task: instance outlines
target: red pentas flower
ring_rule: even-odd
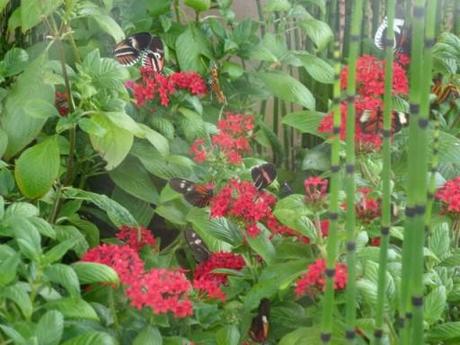
[[[182,271],[178,270],[170,270],[162,268],[154,268],[137,279],[127,288],[126,293],[134,307],[140,309],[144,307],[150,307],[156,315],[171,312],[177,317],[181,318],[192,315],[193,312],[192,303],[189,299],[189,293],[191,292],[192,286]]]
[[[322,237],[326,237],[328,236],[329,228],[329,220],[327,219],[325,219],[320,221],[320,229],[321,235]]]
[[[369,196],[371,190],[367,188],[361,188],[357,190],[361,195],[360,199],[355,206],[355,209],[357,217],[362,223],[367,224],[371,223],[375,219],[379,217],[381,213],[380,206],[380,201],[376,199]]]
[[[150,230],[143,227],[140,227],[138,230],[136,227],[122,226],[119,231],[116,235],[116,237],[127,244],[131,248],[138,252],[146,245],[153,247],[155,244],[155,239],[152,234]]]
[[[305,195],[305,202],[311,204],[320,204],[326,200],[327,196],[328,180],[322,178],[318,176],[312,176],[314,177],[309,177],[304,181]]]
[[[325,291],[326,278],[325,274],[326,268],[326,263],[324,259],[319,259],[315,261],[315,262],[308,266],[307,272],[296,282],[295,292],[298,297],[306,293],[311,295],[316,293],[318,291]],[[334,288],[335,290],[339,290],[345,288],[347,283],[347,266],[343,263],[336,263],[335,269]]]
[[[66,92],[62,92],[56,91],[55,94],[55,105],[58,110],[59,114],[64,117],[68,115],[69,111],[69,104],[68,95]]]
[[[140,277],[141,277],[144,271],[144,265],[136,250],[127,245],[121,246],[110,244],[103,244],[87,251],[81,259],[80,261],[101,263],[111,267],[116,271],[122,284],[126,285],[130,285]]]
[[[435,197],[441,201],[442,208],[442,212],[458,217],[460,214],[460,176],[459,176],[447,181],[442,187],[437,190]]]
[[[217,269],[230,269],[239,271],[246,266],[245,262],[242,256],[237,254],[225,252],[215,252],[205,261],[200,263],[196,268],[194,273],[193,284],[194,288],[206,292],[209,298],[219,299],[223,301],[225,300],[225,293],[222,291],[221,286],[227,283],[228,278],[228,274],[212,272]]]
[[[207,155],[207,153],[204,139],[199,138],[194,141],[191,146],[190,151],[193,157],[193,160],[198,163],[202,163],[206,161]]]

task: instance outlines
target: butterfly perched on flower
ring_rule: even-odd
[[[263,343],[267,340],[269,331],[269,321],[271,302],[267,298],[263,298],[260,302],[258,309],[257,315],[253,318],[250,329],[249,334],[252,340],[259,343]]]
[[[225,95],[222,90],[220,85],[219,78],[219,72],[216,64],[212,64],[210,71],[211,81],[210,79],[210,84],[212,92],[216,95],[216,97],[219,102],[219,103],[223,104],[227,102]]]
[[[205,243],[195,231],[191,229],[184,230],[184,236],[189,247],[195,260],[199,263],[204,261],[208,259],[211,253]]]
[[[113,50],[113,55],[119,63],[125,66],[131,66],[141,61],[142,65],[156,72],[161,72],[164,66],[164,47],[160,38],[152,35],[147,32],[141,32],[129,36],[125,39],[117,44]]]
[[[409,48],[409,42],[410,32],[408,28],[405,24],[405,20],[400,18],[394,18],[393,26],[394,36],[393,46],[393,50],[399,52],[408,52]],[[386,31],[388,27],[388,21],[386,16],[382,22],[378,27],[374,36],[374,43],[376,47],[382,50],[386,48],[384,44],[386,37]]]
[[[173,190],[183,195],[186,201],[188,201],[193,206],[201,208],[208,206],[214,194],[214,187],[212,183],[197,183],[181,178],[174,177],[169,180],[169,184]],[[265,188],[273,182],[277,175],[275,166],[269,162],[250,169],[254,185],[259,190]]]
[[[364,110],[360,118],[359,117],[360,124],[360,128],[363,133],[370,134],[379,134],[383,129],[383,111],[372,112],[371,110]],[[391,127],[390,129],[392,134],[399,132],[403,126],[407,125],[408,121],[406,114],[402,112],[395,112],[390,116],[392,116]]]
[[[446,101],[452,101],[459,97],[460,97],[460,87],[452,82],[446,83],[442,82],[441,78],[434,78],[434,84],[432,87],[431,92],[436,95],[436,99],[435,103],[439,105],[440,104]]]

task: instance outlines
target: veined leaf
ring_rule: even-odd
[[[119,279],[117,273],[110,267],[102,264],[90,262],[77,262],[72,265],[79,279],[82,284],[88,284],[97,283],[101,282],[114,284],[119,285]]]
[[[35,334],[36,334],[39,345],[58,345],[62,337],[64,328],[64,320],[63,316],[60,312],[52,310],[45,313],[40,319],[35,330]]]
[[[117,345],[117,343],[109,334],[95,331],[91,331],[72,338],[61,344],[64,345]]]
[[[321,121],[325,114],[319,112],[311,111],[298,111],[300,112],[295,112],[287,114],[283,117],[282,122],[283,124],[288,125],[297,129],[303,133],[307,133],[312,134],[318,136],[322,136],[318,132],[318,128]]]

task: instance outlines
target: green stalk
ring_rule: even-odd
[[[454,31],[457,36],[460,36],[460,2],[458,1],[456,1],[456,3],[454,15]]]
[[[429,234],[430,227],[430,223],[432,212],[432,208],[434,201],[434,194],[436,190],[436,175],[439,157],[438,153],[440,132],[439,128],[440,126],[439,119],[436,118],[434,122],[433,138],[432,147],[432,154],[430,172],[430,178],[428,182],[428,191],[427,196],[428,200],[425,221]]]
[[[378,345],[382,345],[384,314],[386,275],[388,255],[389,239],[389,235],[391,224],[391,154],[391,144],[390,140],[392,113],[392,91],[393,69],[393,49],[392,44],[385,44],[385,82],[384,105],[384,129],[383,152],[382,185],[383,198],[382,203],[381,234],[381,241],[379,257],[378,290],[375,323],[374,340],[373,344]],[[395,0],[388,0],[386,12],[387,13],[388,27],[393,27],[395,12]],[[394,30],[386,30],[386,42],[393,42],[394,38]]]
[[[333,117],[334,135],[331,141],[331,178],[329,200],[329,233],[327,241],[327,252],[326,289],[323,302],[324,304],[321,329],[321,340],[323,344],[327,344],[331,341],[332,335],[332,330],[334,306],[334,286],[335,264],[337,241],[337,232],[339,205],[340,177],[340,128],[341,124],[340,101],[340,71],[341,67],[340,58],[340,49],[338,41],[336,39],[334,50],[334,61],[335,77],[333,91]]]
[[[404,315],[407,322],[410,318],[412,323],[404,322],[400,336],[402,345],[417,344],[423,344],[423,256],[427,184],[427,143],[428,109],[429,84],[431,83],[431,48],[427,49],[424,57],[423,52],[423,44],[425,24],[425,0],[416,0],[413,12],[413,24],[410,75],[410,91],[409,95],[411,119],[409,131],[408,154],[408,184],[406,214],[406,219],[404,233],[401,292],[400,304],[400,315]],[[427,8],[428,18],[427,37],[434,39],[434,26],[436,10],[435,1],[429,0]],[[433,42],[426,40],[427,46],[431,46]],[[423,61],[423,58],[428,58],[428,61]]]
[[[350,40],[348,64],[347,107],[346,142],[346,167],[345,186],[347,210],[345,227],[347,236],[347,256],[348,278],[346,293],[346,339],[348,344],[354,344],[355,340],[356,298],[356,275],[355,252],[356,247],[355,236],[356,221],[355,216],[355,195],[356,191],[354,179],[355,163],[355,124],[356,120],[355,107],[356,81],[356,63],[360,49],[363,8],[363,0],[355,0],[353,3],[353,12],[351,21]]]

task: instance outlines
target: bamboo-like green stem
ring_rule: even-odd
[[[458,1],[456,1],[456,3],[454,15],[454,30],[456,35],[459,36],[460,36],[460,2]]]
[[[363,0],[355,0],[353,3],[353,12],[351,22],[348,69],[347,100],[346,147],[346,167],[345,186],[347,210],[345,227],[347,236],[347,257],[348,281],[346,291],[346,339],[349,344],[354,344],[355,340],[356,296],[356,275],[355,252],[356,248],[355,235],[356,222],[355,211],[355,195],[356,191],[354,178],[355,164],[356,159],[355,154],[355,125],[356,121],[355,106],[356,82],[356,63],[360,47],[361,37],[361,30],[363,11]]]
[[[337,231],[338,221],[340,181],[340,128],[341,124],[340,101],[340,78],[339,80],[341,66],[340,61],[340,47],[337,39],[334,49],[334,60],[335,78],[333,90],[333,116],[334,136],[331,142],[331,164],[332,170],[331,177],[329,201],[329,233],[327,241],[327,260],[326,288],[324,300],[324,305],[322,319],[322,327],[321,340],[323,344],[327,344],[331,341],[332,333],[333,316],[334,308],[334,287],[335,265],[337,241]]]
[[[407,317],[402,327],[400,337],[402,345],[417,344],[423,344],[423,256],[427,185],[427,142],[428,108],[423,106],[429,95],[429,86],[426,88],[427,79],[431,85],[431,66],[426,66],[426,61],[422,60],[428,56],[423,54],[423,47],[425,23],[425,0],[416,0],[413,11],[413,22],[410,76],[410,92],[409,96],[411,118],[409,131],[408,154],[408,187],[407,194],[406,219],[404,233],[401,292],[400,305],[400,315]],[[428,37],[434,38],[434,22],[436,10],[434,0],[429,0],[427,9],[428,17]],[[423,73],[430,74],[430,78],[423,78]],[[411,318],[411,323],[406,322]]]
[[[434,201],[434,194],[436,190],[436,175],[438,164],[439,157],[438,153],[439,145],[440,129],[439,131],[440,124],[438,119],[435,119],[434,123],[432,148],[432,154],[430,172],[430,177],[428,183],[428,191],[427,196],[428,200],[425,218],[425,222],[429,233],[430,227],[430,223],[432,212],[432,208]]]
[[[383,198],[382,203],[381,234],[381,240],[379,258],[378,289],[375,323],[374,340],[373,344],[378,345],[382,345],[384,314],[386,275],[388,255],[389,240],[389,236],[391,224],[391,146],[390,138],[392,117],[392,91],[393,69],[393,47],[389,44],[385,44],[385,82],[384,105],[384,131],[383,150],[382,187]],[[388,27],[393,27],[395,12],[395,0],[388,0],[386,10],[388,23]],[[394,42],[394,30],[386,30],[386,42]]]

